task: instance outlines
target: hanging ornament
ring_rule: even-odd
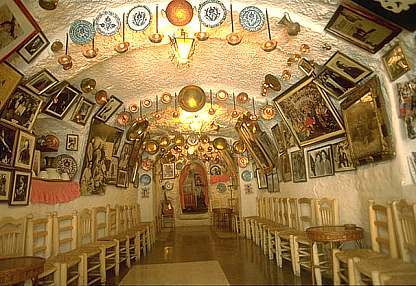
[[[216,111],[213,107],[213,97],[212,90],[210,90],[210,107],[208,111],[209,115],[213,115],[217,112]]]
[[[159,18],[158,5],[156,5],[156,14],[155,12],[156,18],[156,29],[155,33],[154,33],[149,36],[149,40],[153,43],[160,43],[162,41],[163,37],[163,35],[159,33],[159,31],[158,27],[159,23],[158,24]]]
[[[192,20],[193,16],[193,8],[191,4],[185,0],[172,0],[168,5],[165,12],[168,20],[172,25],[177,26],[184,26],[186,25]]]
[[[233,4],[230,4],[230,8],[231,24],[232,32],[226,36],[226,37],[228,44],[233,45],[237,45],[241,42],[242,38],[239,34],[234,32],[233,12],[232,5]]]
[[[277,45],[277,42],[271,38],[271,33],[269,21],[268,12],[266,8],[266,15],[267,25],[268,37],[268,41],[264,42],[261,47],[264,51],[269,52],[270,52],[276,49]]]
[[[181,90],[178,97],[179,105],[182,109],[188,112],[196,112],[200,110],[204,107],[206,100],[205,91],[204,93],[203,89],[198,86],[194,85],[188,85],[181,89]]]
[[[240,92],[237,96],[237,101],[242,104],[244,104],[248,102],[249,98],[248,94],[244,92]]]

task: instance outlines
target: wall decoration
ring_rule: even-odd
[[[292,167],[293,181],[294,183],[305,182],[307,181],[306,166],[305,160],[304,151],[303,149],[297,151],[291,152],[291,159]]]
[[[67,134],[66,143],[66,150],[71,151],[78,151],[78,144],[79,136],[76,134]]]
[[[332,145],[332,150],[334,165],[335,172],[338,172],[354,170],[356,169],[354,165],[351,157],[350,150],[348,142],[348,140],[344,140],[337,143],[333,144]]]
[[[143,149],[143,141],[141,140],[137,140],[135,141],[134,141],[132,150],[130,156],[128,167],[130,182],[135,183],[135,182],[139,183],[138,176],[139,170],[142,165],[142,155],[144,150]],[[151,164],[150,168],[154,167],[153,166],[153,162],[154,161],[150,160]]]
[[[392,136],[390,130],[388,118],[386,112],[384,100],[381,90],[379,78],[375,76],[364,84],[353,91],[348,96],[341,104],[346,129],[353,162],[357,166],[365,164],[369,162],[384,160],[393,158],[395,154],[392,142]]]
[[[398,43],[393,46],[387,53],[383,55],[383,62],[391,80],[393,81],[399,78],[410,70],[410,66],[409,61],[408,61],[401,45],[399,41]]]
[[[246,182],[250,182],[253,178],[253,173],[251,172],[252,171],[246,170],[242,172],[241,176],[242,180]]]
[[[128,12],[127,21],[127,23],[131,30],[138,32],[140,32],[146,30],[149,26],[152,20],[152,15],[149,8],[143,5],[139,5],[134,7]]]
[[[51,98],[55,96],[69,84],[67,81],[61,81],[50,87],[40,95],[47,98]]]
[[[3,0],[0,5],[0,19],[5,23],[13,23],[12,28],[14,29],[4,30],[0,35],[0,63],[5,59],[12,53],[18,49],[22,46],[40,30],[38,25],[24,5],[21,0]]]
[[[338,100],[342,99],[344,94],[350,90],[355,87],[355,84],[351,81],[345,78],[332,70],[328,68],[324,67],[321,71],[317,76],[314,82],[326,91],[336,99]]]
[[[164,187],[165,190],[169,191],[173,189],[174,185],[172,182],[167,182],[161,187]]]
[[[162,179],[174,179],[175,177],[175,163],[169,163],[165,164],[162,164]]]
[[[41,94],[56,84],[58,81],[48,70],[44,69],[34,75],[26,82],[25,86],[29,89],[35,93],[39,95]]]
[[[309,178],[314,178],[327,176],[334,175],[334,170],[332,152],[331,145],[327,145],[325,146],[313,149],[307,151],[307,154]]]
[[[220,26],[225,20],[227,15],[227,11],[225,6],[221,1],[215,0],[207,0],[199,4],[198,12],[198,16],[199,20],[205,27],[214,28]]]
[[[16,153],[16,157],[14,166],[20,168],[27,169],[31,169],[32,167],[33,158],[33,154],[35,146],[35,136],[26,132],[20,130],[17,143]]]
[[[72,156],[66,154],[62,154],[56,157],[57,172],[61,175],[59,176],[64,177],[63,174],[67,174],[70,180],[72,180],[75,176],[78,170],[78,165],[76,161]]]
[[[222,193],[226,192],[227,188],[227,186],[223,183],[218,183],[216,187],[216,191],[217,189],[218,193]]]
[[[141,185],[146,186],[150,184],[152,179],[151,178],[148,174],[144,174],[140,176],[140,184],[143,184]]]
[[[126,170],[123,170],[119,169],[118,172],[117,177],[117,181],[116,185],[117,187],[121,187],[128,188],[128,183],[129,185],[128,178],[128,174]]]
[[[18,86],[5,104],[1,114],[1,120],[10,124],[26,130],[31,130],[34,122],[39,112],[41,105],[43,101],[35,94],[29,90],[22,86]]]
[[[94,39],[95,35],[95,32],[93,24],[88,21],[84,20],[75,20],[75,21],[71,23],[69,31],[69,36],[72,42],[79,45],[84,45],[90,42]]]
[[[244,8],[243,8],[240,13],[240,23],[242,27],[246,30],[250,32],[256,32],[260,30],[263,26],[265,22],[265,16],[263,12],[258,8],[254,6],[249,6]]]
[[[312,144],[335,137],[339,136],[345,133],[344,128],[338,115],[323,90],[314,83],[312,77],[306,77],[285,91],[278,97],[274,99],[280,113],[294,135],[300,147],[306,146]]]
[[[220,166],[218,165],[213,165],[212,167],[211,165],[210,171],[210,175],[213,176],[220,176],[222,175],[222,171]]]
[[[266,189],[268,188],[268,184],[267,177],[263,170],[260,169],[256,169],[257,181],[258,189]]]
[[[62,119],[70,108],[72,104],[76,101],[77,97],[82,93],[74,87],[69,84],[64,88],[48,102],[44,110],[44,113],[60,119]]]
[[[9,205],[13,206],[24,205],[28,205],[29,203],[30,192],[31,186],[30,181],[31,183],[31,173],[29,172],[15,171],[14,174],[13,184],[12,191],[10,196]]]
[[[273,192],[280,192],[280,182],[279,177],[278,170],[276,167],[273,171]]]
[[[128,165],[132,150],[133,150],[133,144],[129,143],[124,143],[124,145],[123,145],[119,159],[119,163],[118,168],[122,170],[127,170]]]
[[[12,179],[13,179],[11,170],[1,169],[0,170],[0,202],[8,202],[9,200],[11,187],[12,185]]]
[[[106,184],[116,185],[117,181],[118,174],[118,170],[119,158],[114,156],[113,156],[111,160],[110,165],[107,171],[106,180]]]
[[[348,5],[342,4],[338,8],[325,28],[325,30],[372,53],[375,53],[382,48],[385,44],[389,42],[401,32],[400,28],[376,16],[371,15]]]
[[[305,58],[301,58],[298,63],[298,68],[304,73],[308,76],[310,76],[314,71],[314,67],[312,63]]]
[[[279,156],[279,167],[282,171],[282,178],[283,182],[288,182],[292,180],[292,176],[290,162],[289,156],[287,152],[285,152]]]
[[[33,160],[32,167],[32,174],[34,177],[38,177],[40,173],[41,165],[41,151],[39,150],[34,150]]]
[[[271,131],[273,135],[275,141],[279,154],[283,153],[286,149],[286,145],[284,139],[284,138],[281,133],[280,126],[279,128],[279,123],[276,123],[271,129]]]
[[[123,102],[114,96],[111,96],[109,100],[106,103],[106,104],[99,109],[94,117],[104,122],[108,122],[107,121],[117,110],[123,103]]]
[[[71,117],[71,121],[81,125],[85,125],[87,122],[95,106],[95,104],[91,101],[87,100],[85,97],[81,97],[77,104],[73,113]]]
[[[104,36],[112,36],[116,34],[119,30],[121,25],[121,21],[118,15],[111,11],[103,11],[95,18],[94,23],[95,28],[98,33]]]
[[[18,50],[18,54],[27,62],[25,63],[31,63],[33,59],[37,57],[41,52],[47,48],[50,43],[49,41],[44,34],[40,31],[39,31],[29,42],[25,44]]]
[[[0,63],[0,81],[2,84],[0,91],[0,110],[1,112],[3,106],[8,98],[13,92],[23,77],[24,75],[7,62],[2,62],[4,63]]]
[[[0,166],[12,167],[13,165],[15,154],[15,146],[17,145],[17,141],[18,137],[17,134],[17,129],[9,125],[0,122]]]

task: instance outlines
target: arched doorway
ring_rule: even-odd
[[[191,162],[184,167],[180,175],[179,184],[179,189],[181,208],[183,213],[203,213],[208,211],[208,205],[209,201],[208,192],[208,185],[207,174],[204,166],[197,162]]]

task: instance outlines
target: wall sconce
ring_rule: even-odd
[[[228,44],[233,45],[237,45],[241,42],[242,38],[239,34],[234,32],[233,14],[232,5],[233,4],[230,4],[230,8],[231,20],[232,33],[228,34],[226,37]]]
[[[155,12],[156,18],[156,32],[152,34],[149,36],[149,40],[153,43],[160,43],[162,40],[163,39],[163,35],[159,33],[158,26],[158,20],[159,16],[158,9],[158,5],[156,5],[156,14]]]
[[[266,8],[266,17],[267,23],[268,37],[268,41],[264,42],[261,46],[262,49],[267,52],[270,52],[276,49],[277,45],[277,43],[276,41],[271,39],[271,34],[269,21],[268,12]]]
[[[65,51],[65,55],[60,56],[58,59],[58,63],[61,64],[64,70],[68,70],[71,68],[72,68],[73,63],[72,62],[72,57],[68,55],[68,33],[66,34]]]
[[[96,103],[101,106],[103,106],[108,100],[108,96],[106,91],[104,90],[100,90],[96,92],[95,97]]]
[[[119,53],[123,53],[129,50],[130,43],[125,41],[125,13],[123,13],[123,17],[122,34],[122,42],[118,43],[115,47],[115,51]]]
[[[297,36],[300,31],[300,24],[291,20],[289,15],[287,12],[283,15],[285,16],[279,21],[279,24],[285,25],[287,28],[287,32],[289,36]]]
[[[181,36],[179,37],[173,36],[175,37],[170,37],[171,45],[175,55],[178,65],[184,65],[189,64],[189,63],[194,51],[195,46],[194,48],[195,39],[187,37],[185,31],[181,29]]]
[[[83,52],[83,56],[89,59],[96,57],[98,53],[98,49],[96,48],[95,47],[95,36],[92,40],[92,45],[91,47],[84,50]]]

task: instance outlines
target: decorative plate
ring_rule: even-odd
[[[102,12],[95,18],[94,23],[97,32],[102,35],[107,36],[112,36],[116,34],[119,30],[121,25],[121,21],[118,15],[113,12],[109,11],[105,11],[103,12]]]
[[[161,95],[161,99],[160,99],[163,104],[167,104],[171,102],[172,98],[172,95],[170,93],[166,92],[165,92]]]
[[[266,120],[270,120],[274,118],[276,115],[276,110],[273,105],[267,104],[266,105],[262,107],[261,112],[261,117]]]
[[[177,162],[175,166],[176,169],[178,170],[182,170],[184,166],[185,165],[181,162]]]
[[[150,108],[152,105],[152,101],[149,99],[145,99],[142,104],[143,104],[143,107],[148,108]]]
[[[159,143],[157,141],[153,140],[149,140],[145,145],[144,143],[145,149],[145,150],[148,154],[152,155],[156,154],[159,150]]]
[[[249,161],[247,157],[243,156],[239,158],[238,161],[238,165],[242,168],[248,167],[247,166],[247,165]]]
[[[250,170],[246,170],[242,172],[241,177],[244,180],[242,181],[249,182],[253,179],[253,175],[251,171]]]
[[[153,160],[151,159],[146,159],[142,161],[142,168],[144,171],[148,171],[152,169],[153,165]]]
[[[146,186],[150,184],[152,179],[151,178],[148,174],[143,174],[142,176],[141,174],[139,181],[140,179],[140,183],[144,186]]]
[[[198,144],[199,140],[198,136],[196,134],[193,134],[189,135],[187,139],[187,143],[192,146],[194,146]]]
[[[150,11],[148,7],[143,5],[138,5],[130,10],[127,17],[127,23],[130,28],[134,31],[138,32],[146,30],[149,26],[151,22],[152,18],[151,12]]]
[[[76,161],[72,156],[64,154],[63,154],[56,157],[57,166],[57,170],[59,174],[66,173],[68,174],[71,180],[72,180],[77,172],[78,168],[77,162]]]
[[[165,190],[172,190],[173,188],[173,183],[170,182],[166,182],[164,186],[165,188]]]
[[[200,21],[204,26],[212,28],[219,26],[223,23],[226,18],[227,14],[227,12],[226,8],[223,3],[217,0],[207,0],[205,1],[199,5],[198,12],[198,16]]]
[[[216,188],[219,193],[223,193],[225,192],[227,188],[225,184],[223,183],[218,183]]]
[[[77,20],[73,22],[72,23],[69,30],[69,36],[73,43],[82,45],[91,42],[95,35],[95,32],[93,24],[85,20]]]
[[[252,32],[256,32],[260,30],[263,26],[265,22],[265,16],[263,12],[258,8],[254,6],[248,6],[243,9],[240,13],[240,23],[243,28],[248,31]]]

